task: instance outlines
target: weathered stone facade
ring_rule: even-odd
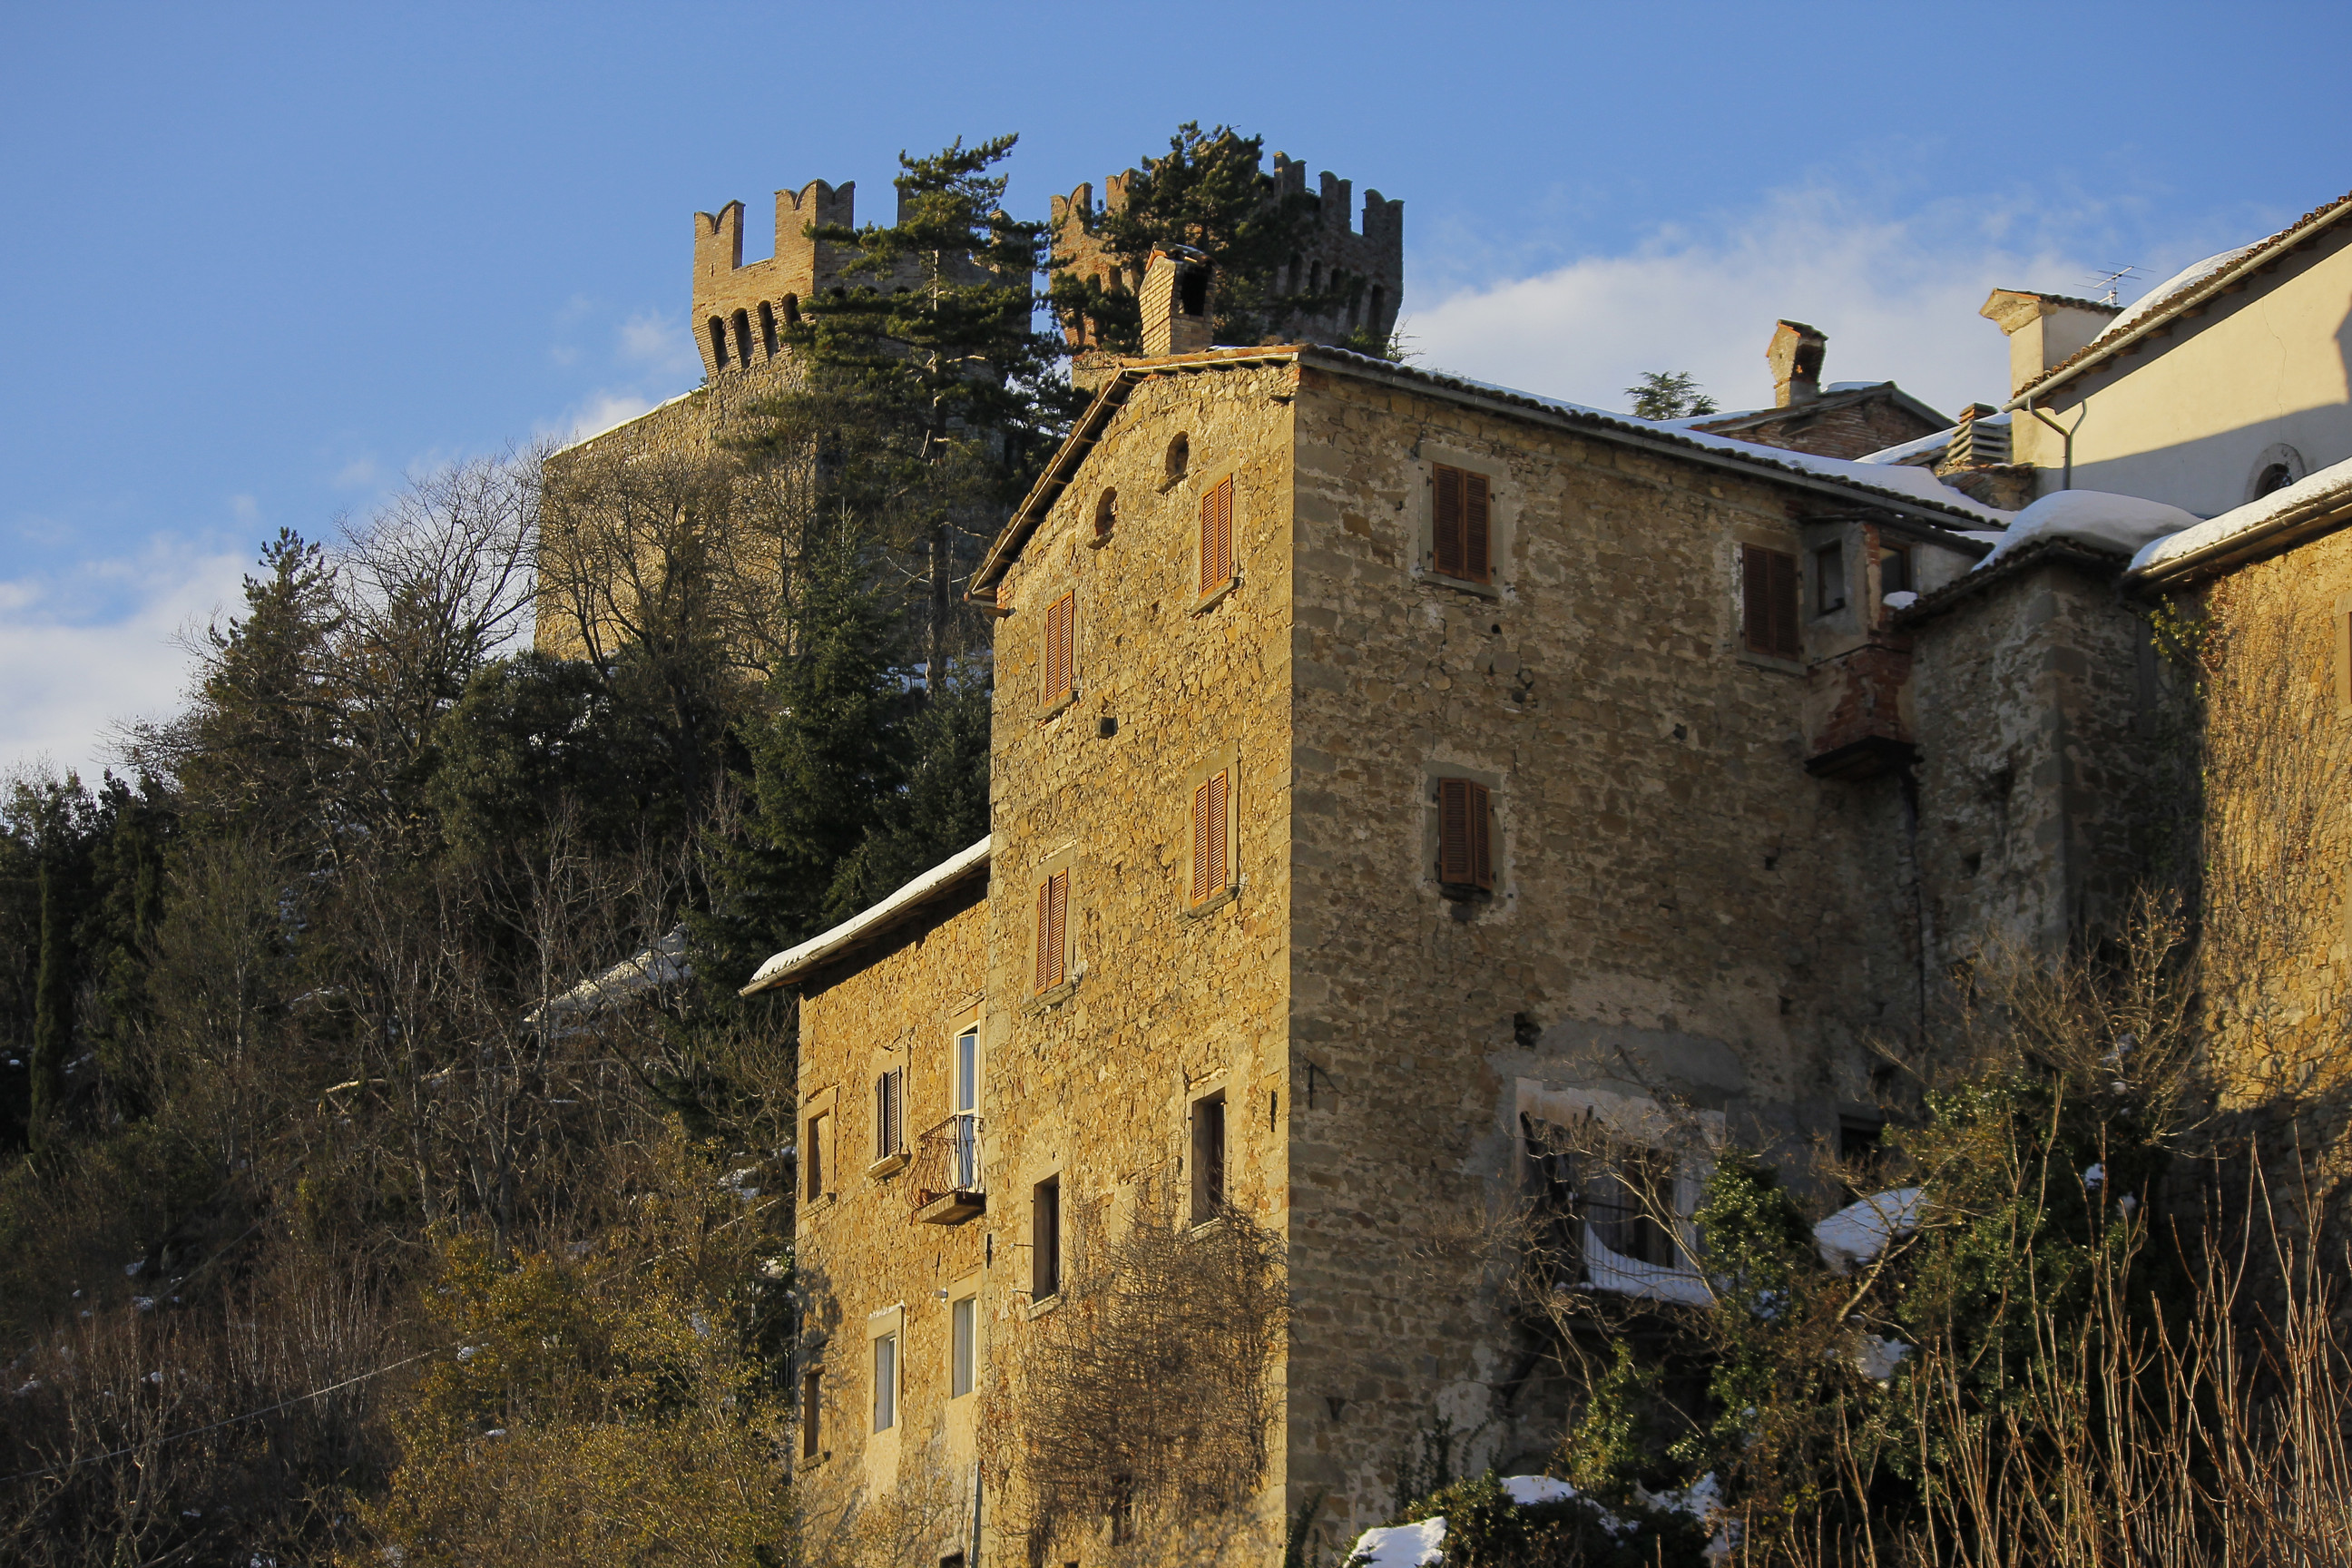
[[[1318,1496],[1328,1541],[1387,1512],[1400,1455],[1440,1417],[1471,1435],[1467,1463],[1539,1463],[1557,1440],[1559,1410],[1528,1329],[1480,1291],[1431,1288],[1408,1261],[1424,1243],[1518,1195],[1527,1174],[1524,1115],[1593,1092],[1681,1103],[1792,1161],[1875,1110],[1870,1043],[1915,1037],[1932,967],[1995,927],[2012,906],[1937,886],[1983,762],[1943,731],[2021,685],[2079,733],[2129,719],[2129,695],[2094,679],[2053,696],[2045,677],[2129,634],[2095,596],[2076,605],[2058,563],[1969,580],[1981,513],[1781,467],[1773,458],[1323,350],[1227,350],[1122,365],[979,574],[999,619],[984,960],[958,913],[940,931],[979,982],[914,973],[912,950],[814,979],[780,959],[767,979],[803,986],[803,1089],[870,1081],[902,1037],[937,1083],[962,1007],[982,1019],[986,1211],[949,1228],[908,1222],[912,1201],[882,1199],[895,1173],[835,1166],[873,1190],[803,1215],[813,1312],[848,1324],[977,1267],[991,1376],[1013,1377],[1031,1325],[1038,1184],[1054,1180],[1073,1248],[1150,1215],[1185,1216],[1203,1099],[1222,1096],[1227,1201],[1281,1238],[1292,1304],[1274,1459],[1234,1560],[1274,1561],[1284,1520]],[[1496,833],[1491,892],[1440,884],[1433,796],[1448,778],[1486,787]],[[1438,468],[1483,477],[1493,549],[1486,582],[1435,572],[1433,497]],[[1749,546],[1803,563],[1796,657],[1750,651],[1740,573]],[[1972,635],[2021,642],[1949,697],[1914,673],[1929,638],[1990,614],[2024,617]],[[1220,772],[1232,783],[1231,876],[1203,897],[1192,883],[1193,786]],[[2049,772],[2061,842],[2099,837],[2086,760],[2018,752],[2031,794]],[[835,1513],[879,1505],[894,1485],[846,1433],[809,1484]],[[1022,1544],[983,1500],[982,1561],[1093,1552],[1086,1532]],[[1229,481],[1234,574],[1204,585],[1202,506]],[[1883,604],[1881,568],[1896,550],[1937,615],[1902,625]],[[2019,853],[2018,874],[2105,888],[2078,850]],[[1040,900],[1065,888],[1067,935],[1040,968]],[[902,1444],[940,1417],[908,1383]],[[895,1214],[914,1241],[892,1245],[861,1215]],[[1016,1405],[981,1446],[1023,1443]],[[967,1510],[940,1526],[942,1555],[972,1526]],[[1068,615],[1073,679],[1048,647]],[[2047,814],[2018,830],[2029,847],[2049,838]]]

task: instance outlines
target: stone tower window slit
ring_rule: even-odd
[[[748,365],[753,358],[751,329],[748,311],[740,310],[734,313],[733,323],[740,362]]]
[[[714,368],[724,369],[729,362],[728,338],[724,321],[720,317],[713,316],[709,319],[707,328]]]
[[[759,307],[759,324],[761,344],[766,356],[772,358],[778,353],[778,336],[776,317],[772,304],[763,300]]]

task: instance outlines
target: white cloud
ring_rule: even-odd
[[[649,372],[669,377],[698,375],[702,368],[699,353],[686,325],[669,315],[648,311],[631,318],[618,328],[619,356],[622,361],[644,365]]]
[[[1839,199],[1815,191],[1778,195],[1701,236],[1669,229],[1627,255],[1588,257],[1546,274],[1455,292],[1402,324],[1424,366],[1609,408],[1626,407],[1624,389],[1646,371],[1689,371],[1727,409],[1769,405],[1773,393],[1763,353],[1778,318],[1808,321],[1829,335],[1824,381],[1893,381],[1948,414],[1970,401],[2002,402],[2009,392],[2006,339],[1977,311],[1994,286],[2081,293],[2085,266],[2048,249],[2029,253],[1998,237],[2010,225],[2002,214],[1936,208],[1905,218],[1858,216]]]
[[[242,552],[212,552],[178,542],[160,542],[137,557],[86,561],[63,578],[30,577],[0,582],[0,601],[10,612],[0,626],[0,772],[38,765],[78,770],[89,780],[116,760],[110,735],[123,721],[165,716],[180,705],[190,674],[187,656],[175,643],[175,635],[236,606],[247,560]]]
[[[541,423],[536,428],[537,435],[552,437],[565,445],[579,442],[604,432],[649,411],[656,404],[655,400],[629,392],[601,391],[592,395],[586,402],[551,421]]]

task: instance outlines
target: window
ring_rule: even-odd
[[[876,1081],[876,1161],[885,1160],[900,1152],[903,1146],[903,1068],[893,1068],[880,1075]]]
[[[803,1458],[816,1459],[821,1450],[821,1378],[817,1371],[803,1372],[800,1384],[801,1400],[801,1454]]]
[[[958,1191],[979,1191],[977,1101],[978,1054],[979,1032],[976,1025],[956,1036],[952,1068],[954,1123],[950,1150],[953,1185]]]
[[[1106,489],[1098,500],[1094,517],[1094,536],[1097,542],[1107,541],[1114,531],[1118,519],[1117,510],[1118,498],[1116,489]]]
[[[976,1298],[968,1296],[954,1300],[950,1306],[950,1397],[961,1397],[972,1393],[975,1381]]]
[[[974,1112],[977,1107],[978,1050],[979,1030],[976,1025],[959,1032],[954,1044],[954,1110],[960,1113]]]
[[[1032,1297],[1039,1300],[1057,1295],[1061,1281],[1061,1241],[1059,1182],[1057,1174],[1037,1183],[1033,1190],[1032,1220]]]
[[[1486,475],[1437,464],[1433,469],[1432,570],[1440,574],[1481,583],[1491,582],[1490,541],[1490,481]]]
[[[898,1339],[895,1332],[876,1337],[873,1342],[874,1388],[873,1402],[873,1430],[877,1433],[891,1429],[896,1425],[896,1405]]]
[[[1034,991],[1042,994],[1066,980],[1066,920],[1069,872],[1063,869],[1045,878],[1038,885],[1035,967]]]
[[[1816,615],[1824,615],[1845,606],[1846,588],[1842,543],[1833,543],[1814,552]]]
[[[1234,578],[1234,567],[1232,538],[1234,488],[1232,478],[1225,478],[1203,495],[1200,509],[1200,591],[1203,595],[1228,584]]]
[[[1913,591],[1912,554],[1909,549],[1902,547],[1885,547],[1878,553],[1882,595]]]
[[[1667,1268],[1678,1268],[1684,1259],[1665,1218],[1674,1214],[1672,1164],[1665,1155],[1649,1151],[1627,1152],[1614,1169],[1597,1172],[1584,1184],[1582,1196],[1587,1227],[1597,1245],[1633,1261]]]
[[[777,323],[773,307],[770,302],[762,301],[759,308],[759,325],[763,350],[768,356],[773,357],[778,351]]]
[[[1213,1218],[1226,1206],[1226,1102],[1221,1090],[1193,1102],[1192,1122],[1192,1220],[1196,1226]]]
[[[1194,789],[1192,808],[1192,902],[1198,904],[1226,889],[1230,882],[1228,829],[1231,770],[1220,770]]]
[[[708,320],[707,328],[714,365],[719,368],[723,368],[729,363],[728,342],[725,324],[721,318],[714,316]]]
[[[1492,816],[1490,792],[1486,785],[1465,778],[1444,778],[1436,781],[1438,859],[1435,872],[1442,889],[1465,891],[1491,891],[1494,885],[1492,845]]]
[[[740,310],[734,313],[733,321],[740,360],[742,363],[749,364],[752,359],[752,338],[748,311]]]
[[[1182,479],[1189,470],[1189,437],[1180,432],[1170,443],[1166,450],[1164,464],[1166,480],[1171,484]]]
[[[2253,499],[2259,499],[2288,487],[2294,482],[2292,469],[2285,463],[2274,463],[2265,466],[2257,476],[2253,489]]]
[[[805,1195],[811,1202],[825,1196],[831,1158],[832,1120],[830,1113],[820,1113],[808,1118],[802,1156],[805,1177]]]
[[[1799,636],[1797,562],[1790,554],[1750,545],[1741,546],[1744,643],[1748,652],[1791,660],[1801,658],[1801,647]]]
[[[1048,708],[1056,708],[1075,695],[1074,647],[1075,593],[1066,593],[1048,606],[1045,618],[1041,701]]]

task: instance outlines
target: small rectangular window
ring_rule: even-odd
[[[1491,891],[1494,885],[1492,845],[1492,815],[1490,792],[1486,785],[1466,779],[1448,778],[1437,780],[1438,847],[1437,880],[1444,888]]]
[[[1075,686],[1074,637],[1075,593],[1066,593],[1048,605],[1045,620],[1041,703],[1049,709],[1072,696]]]
[[[1225,889],[1229,882],[1228,818],[1231,773],[1222,769],[1194,789],[1192,809],[1192,902],[1198,904]]]
[[[1842,544],[1834,543],[1814,552],[1816,615],[1824,615],[1843,607],[1846,602],[1846,584]]]
[[[1798,574],[1795,556],[1751,545],[1741,546],[1744,647],[1750,652],[1791,660],[1802,656],[1798,620]]]
[[[873,1431],[878,1433],[895,1426],[898,1360],[898,1337],[895,1333],[879,1336],[874,1342]]]
[[[1227,1204],[1226,1164],[1226,1103],[1222,1090],[1193,1102],[1192,1126],[1192,1217],[1194,1224],[1204,1223],[1220,1214]]]
[[[1483,584],[1491,580],[1490,482],[1486,475],[1441,465],[1433,466],[1432,570],[1438,574]]]
[[[1054,874],[1038,883],[1034,976],[1034,990],[1040,994],[1064,983],[1066,977],[1066,921],[1069,873],[1066,870]]]
[[[1061,1232],[1058,1175],[1038,1182],[1033,1190],[1032,1220],[1032,1296],[1038,1300],[1057,1295],[1061,1281]]]
[[[1587,1183],[1582,1195],[1586,1225],[1597,1243],[1624,1258],[1663,1268],[1678,1268],[1684,1259],[1668,1223],[1673,1211],[1672,1161],[1661,1152],[1643,1151],[1626,1154],[1614,1169],[1597,1172]]]
[[[803,1458],[814,1459],[820,1455],[822,1439],[821,1422],[821,1380],[818,1372],[804,1372],[801,1379],[801,1453]]]
[[[1234,481],[1229,476],[1203,495],[1200,509],[1200,591],[1203,595],[1228,584],[1234,576],[1233,524]]]
[[[951,1350],[950,1383],[952,1397],[961,1397],[972,1392],[975,1381],[976,1298],[965,1297],[953,1301],[950,1308]]]
[[[1911,551],[1903,547],[1887,547],[1881,550],[1878,556],[1882,595],[1914,591]]]
[[[876,1160],[880,1161],[898,1153],[903,1148],[903,1068],[894,1068],[880,1075],[876,1081]]]
[[[802,1157],[805,1173],[805,1195],[812,1201],[824,1197],[830,1164],[831,1116],[828,1112],[808,1118]]]

